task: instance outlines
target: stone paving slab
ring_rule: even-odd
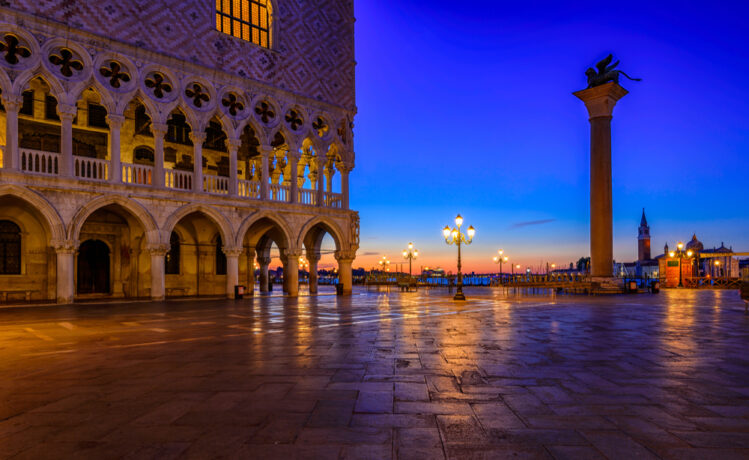
[[[449,458],[664,459],[749,458],[749,319],[736,292],[671,290],[659,294],[609,297],[516,296],[489,289],[468,290],[469,302],[455,303],[442,289],[408,293],[360,292],[351,297],[273,298],[93,304],[0,310],[0,458],[323,458],[422,459]]]

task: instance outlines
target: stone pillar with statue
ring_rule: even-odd
[[[591,277],[594,282],[599,282],[603,286],[617,287],[621,284],[613,275],[613,247],[612,220],[613,216],[611,157],[611,121],[616,102],[629,93],[617,83],[620,75],[631,78],[619,70],[614,70],[620,61],[610,64],[614,57],[610,55],[596,65],[598,71],[590,68],[585,72],[588,79],[588,88],[572,93],[584,102],[589,114],[589,120],[591,128],[590,167],[590,234],[591,256]]]

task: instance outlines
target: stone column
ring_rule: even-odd
[[[60,104],[58,104],[57,108],[59,116],[61,120],[61,153],[60,176],[75,177],[73,150],[72,125],[74,119],[77,113],[77,107]]]
[[[151,128],[154,138],[154,170],[152,180],[152,184],[154,187],[163,188],[165,184],[164,157],[164,141],[168,128],[167,124],[163,123],[152,123]]]
[[[273,147],[269,145],[264,145],[260,147],[260,151],[262,158],[261,174],[260,200],[269,200],[269,182],[270,178],[269,171],[269,157],[273,150]]]
[[[242,248],[226,247],[222,249],[226,257],[227,264],[226,267],[226,290],[227,298],[231,299],[235,298],[234,287],[239,284],[239,257],[242,252]]]
[[[349,209],[349,170],[345,166],[340,170],[341,174],[341,183],[342,205],[342,209]]]
[[[238,163],[237,157],[238,151],[241,145],[241,139],[228,139],[229,159],[229,185],[228,192],[230,196],[237,196],[238,184],[238,179],[237,175]]]
[[[319,153],[317,155],[317,175],[316,198],[316,206],[321,207],[325,205],[324,200],[324,196],[325,176],[324,172],[325,164],[325,156]]]
[[[206,138],[206,134],[203,132],[198,132],[192,131],[190,134],[190,138],[194,145],[194,154],[193,191],[201,193],[204,191],[203,180],[203,171],[202,148]]]
[[[614,107],[617,101],[629,93],[616,83],[611,82],[606,84],[573,93],[577,97],[583,101],[588,109],[591,128],[590,211],[591,277],[596,278],[613,278],[612,189],[611,156],[611,121]]]
[[[299,258],[302,253],[294,252],[287,252],[286,262],[284,270],[284,279],[287,287],[286,291],[290,297],[298,297],[299,285]]]
[[[289,169],[290,175],[290,192],[289,203],[297,203],[299,198],[298,173],[298,164],[300,157],[297,150],[291,149],[288,151],[290,165]]]
[[[306,258],[309,263],[309,290],[310,294],[318,294],[318,263],[321,255],[314,253],[310,253],[308,250]]]
[[[353,254],[336,252],[335,256],[338,263],[338,271],[339,283],[343,284],[343,295],[352,295],[352,265],[354,258]]]
[[[113,183],[120,183],[122,180],[121,153],[121,140],[120,138],[121,128],[126,118],[122,115],[117,115],[111,114],[106,116],[110,129],[110,151],[109,180]]]
[[[150,292],[152,300],[163,300],[165,297],[165,256],[168,251],[169,247],[168,245],[154,245],[146,248],[151,258],[151,290]]]
[[[258,257],[257,261],[260,267],[259,280],[259,291],[262,293],[268,293],[269,273],[269,265],[272,259],[264,257]]]
[[[18,116],[22,103],[22,97],[15,95],[3,95],[3,103],[6,113],[6,140],[5,149],[3,153],[3,169],[20,170],[20,159],[18,147]]]
[[[75,253],[77,249],[77,245],[73,242],[69,241],[58,243],[53,245],[57,255],[56,273],[57,291],[56,295],[57,303],[62,304],[66,304],[73,303],[75,292],[74,278],[75,268]]]
[[[335,170],[333,164],[329,164],[325,169],[326,175],[326,189],[324,189],[328,192],[333,192],[332,187],[332,181]]]

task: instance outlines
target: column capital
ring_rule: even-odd
[[[68,240],[52,240],[51,245],[58,254],[74,254],[77,250],[79,243],[78,241]]]
[[[303,254],[304,253],[300,250],[286,250],[284,253],[285,257],[288,259],[298,260]]]
[[[317,252],[313,252],[307,251],[305,256],[307,260],[310,264],[318,263],[321,257],[321,254]]]
[[[266,156],[266,157],[270,155],[275,149],[276,148],[269,144],[262,144],[258,146],[258,150],[260,151],[261,155]]]
[[[206,141],[206,136],[205,132],[199,132],[191,131],[189,135],[191,141],[195,144],[202,144]]]
[[[106,117],[107,122],[111,128],[117,127],[121,127],[124,123],[126,119],[125,115],[109,114]]]
[[[1,98],[7,114],[7,112],[19,112],[23,104],[23,98],[21,95],[11,94],[3,94]]]
[[[222,250],[224,254],[228,257],[239,257],[242,253],[244,248],[240,247],[223,247]]]
[[[154,135],[160,137],[164,137],[168,130],[168,125],[165,123],[159,123],[153,122],[151,125],[151,130]]]
[[[584,102],[588,110],[590,119],[612,117],[614,107],[619,99],[620,99],[629,93],[623,88],[615,82],[608,83],[572,93],[577,97]]]
[[[347,262],[351,264],[356,257],[356,252],[348,250],[339,250],[341,251],[336,251],[334,255],[336,260],[340,263],[342,262],[345,263]]]
[[[150,244],[146,246],[145,251],[149,253],[152,256],[165,256],[170,249],[170,245],[164,244]]]
[[[242,142],[241,139],[228,138],[227,141],[227,145],[229,150],[232,151],[232,150],[236,152],[240,147]]]
[[[257,257],[257,263],[261,265],[266,265],[270,264],[271,260],[271,258],[269,257]]]
[[[58,104],[57,109],[58,114],[61,120],[68,121],[72,121],[77,114],[78,108],[74,105],[62,104]]]

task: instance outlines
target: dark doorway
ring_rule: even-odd
[[[108,246],[103,242],[99,240],[88,240],[80,245],[78,257],[77,280],[77,294],[110,293],[110,252]]]

